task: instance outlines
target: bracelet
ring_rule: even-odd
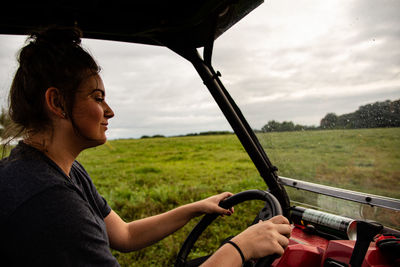
[[[237,244],[230,240],[225,242],[228,243],[232,245],[232,246],[236,248],[236,249],[239,253],[242,259],[242,263],[245,263],[245,258],[241,250]]]

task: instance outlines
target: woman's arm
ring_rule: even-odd
[[[138,220],[126,224],[113,210],[105,219],[106,225],[111,247],[120,251],[126,252],[140,249],[150,245],[173,233],[185,225],[192,218],[205,213],[217,213],[225,215],[229,215],[234,211],[221,208],[218,205],[220,201],[232,195],[231,193],[227,192],[207,198],[203,200],[182,206],[161,214]]]

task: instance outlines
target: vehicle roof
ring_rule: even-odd
[[[83,32],[85,38],[91,38],[148,44],[152,45],[202,47],[210,40],[214,40],[252,10],[264,1],[262,0],[202,0],[180,1],[173,0],[127,1],[116,0],[112,1],[99,0],[85,1],[72,0],[66,1],[48,1],[44,0],[34,1],[9,1],[0,18],[0,34],[28,34],[33,30],[51,25],[70,26],[77,25]]]

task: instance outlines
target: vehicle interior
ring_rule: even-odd
[[[218,53],[217,44],[220,37],[243,19],[261,5],[267,5],[262,0],[180,1],[105,1],[29,1],[8,2],[6,10],[0,18],[0,34],[27,35],[30,31],[50,25],[77,26],[82,30],[85,38],[132,43],[163,47],[190,62],[224,116],[257,170],[259,177],[266,185],[261,188],[244,190],[220,203],[222,207],[228,208],[249,201],[260,201],[262,208],[254,212],[254,216],[247,221],[254,223],[281,214],[288,218],[294,227],[289,245],[282,257],[271,256],[244,263],[248,266],[400,266],[400,199],[392,195],[380,195],[379,191],[363,191],[330,183],[318,178],[318,172],[323,168],[330,168],[319,162],[301,177],[285,177],[291,173],[284,168],[296,168],[291,165],[283,166],[274,165],[275,161],[283,159],[294,165],[302,161],[302,151],[298,152],[297,158],[285,158],[285,151],[276,149],[270,154],[269,150],[279,146],[279,136],[254,130],[254,126],[245,118],[245,114],[225,87],[220,72],[213,68],[219,63],[213,61],[213,55]],[[194,257],[190,256],[197,240],[201,238],[202,233],[217,219],[218,215],[205,215],[198,223],[183,242],[175,260],[175,266],[199,266],[208,256]],[[323,153],[335,153],[334,144]],[[351,179],[349,172],[342,172],[346,179]],[[321,137],[321,143],[327,145],[323,142],[329,141]],[[328,154],[323,160],[330,161]],[[345,138],[341,132],[339,138]]]

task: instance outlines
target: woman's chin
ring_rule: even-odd
[[[104,138],[98,139],[91,139],[86,141],[88,142],[85,142],[85,149],[98,146],[102,145],[106,143],[107,139],[105,136]]]

